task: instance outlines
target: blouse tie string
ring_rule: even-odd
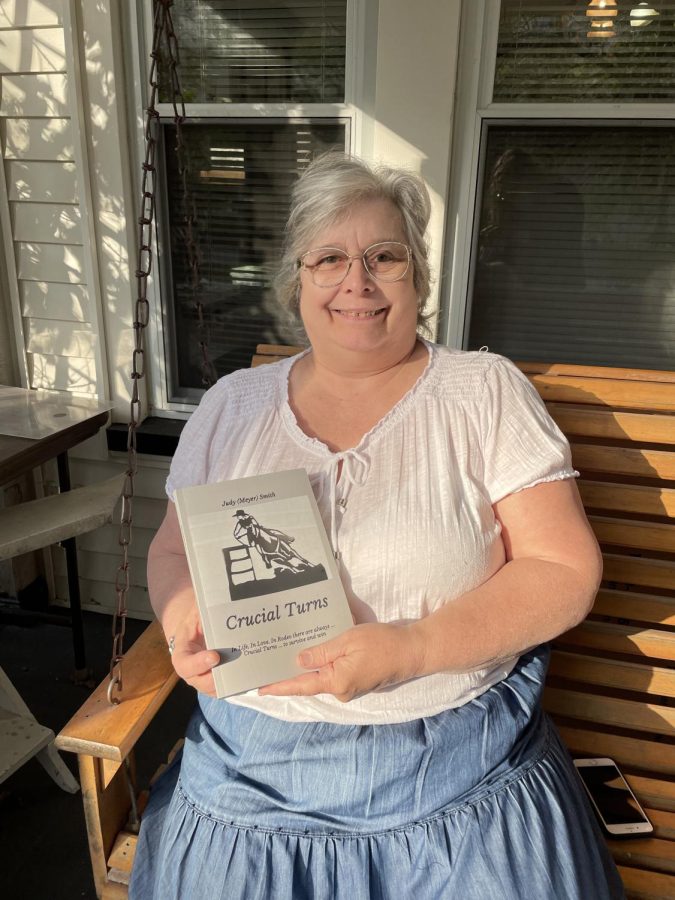
[[[346,504],[347,496],[352,485],[361,486],[366,482],[370,466],[370,459],[358,450],[350,449],[334,454],[331,458],[325,471],[322,488],[327,482],[330,513],[330,540],[336,559],[340,559],[340,553],[338,545],[338,520],[337,511],[338,505],[344,510]],[[341,488],[341,497],[338,501],[338,484]]]

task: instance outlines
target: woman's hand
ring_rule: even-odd
[[[215,696],[215,688],[212,670],[214,666],[219,664],[220,660],[219,654],[212,650],[206,650],[204,637],[196,605],[178,625],[174,634],[174,647],[171,659],[175,670],[182,679],[197,690],[210,696]]]
[[[220,662],[219,655],[215,650],[207,652],[174,503],[169,500],[166,515],[151,544],[148,556],[148,581],[151,603],[168,640],[173,639],[172,663],[177,674],[195,689],[211,696],[215,696],[215,687],[211,669]]]
[[[424,646],[414,624],[389,624],[369,623],[355,626],[337,637],[302,651],[297,657],[298,664],[304,668],[314,670],[290,679],[265,686],[259,690],[259,695],[302,696],[330,693],[344,703],[368,692],[405,681],[416,676],[423,666]]]

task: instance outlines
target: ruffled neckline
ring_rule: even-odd
[[[342,459],[351,454],[359,454],[371,444],[381,439],[409,410],[414,404],[422,386],[427,380],[435,362],[436,352],[435,345],[418,335],[418,339],[426,347],[428,355],[426,365],[413,385],[387,413],[364,434],[356,446],[340,451],[333,451],[322,441],[305,433],[298,423],[290,404],[289,391],[290,374],[293,366],[297,361],[311,352],[311,347],[290,358],[286,363],[285,369],[280,374],[280,384],[281,392],[280,413],[287,431],[296,442],[309,451],[326,459]]]

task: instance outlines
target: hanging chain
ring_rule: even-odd
[[[182,180],[186,245],[190,274],[190,287],[198,321],[198,341],[200,350],[202,382],[205,387],[215,382],[216,374],[209,356],[207,329],[199,293],[200,284],[198,244],[196,238],[196,208],[189,189],[187,155],[183,140],[182,123],[185,118],[185,105],[178,73],[179,51],[170,10],[174,0],[154,0],[153,36],[149,77],[150,92],[145,121],[145,157],[142,165],[141,206],[138,222],[138,247],[136,273],[137,291],[134,320],[134,345],[131,376],[132,385],[127,443],[128,460],[123,489],[118,542],[122,550],[122,558],[115,577],[116,607],[112,625],[112,649],[107,696],[110,704],[118,705],[123,687],[122,668],[130,576],[129,549],[132,537],[134,482],[138,468],[136,442],[136,430],[142,419],[142,406],[139,394],[139,381],[145,377],[145,362],[144,335],[149,321],[148,282],[153,260],[152,235],[155,217],[156,155],[159,125],[159,114],[156,108],[159,87],[159,66],[163,44],[168,60],[176,137],[176,146],[179,173]]]

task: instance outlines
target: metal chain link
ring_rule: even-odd
[[[182,133],[182,123],[185,118],[185,106],[178,73],[179,51],[170,10],[174,0],[154,0],[153,36],[149,77],[150,92],[145,121],[145,157],[142,165],[141,206],[138,221],[138,247],[136,273],[137,291],[134,320],[134,346],[131,371],[132,384],[127,442],[128,461],[123,489],[118,542],[122,550],[122,558],[115,577],[116,607],[112,625],[112,649],[107,696],[111,705],[118,705],[123,688],[122,667],[130,578],[129,549],[132,537],[134,484],[137,468],[136,430],[142,419],[142,405],[139,393],[139,383],[145,376],[144,333],[149,321],[148,282],[153,260],[152,235],[155,217],[156,157],[159,123],[159,115],[156,106],[159,89],[159,69],[163,43],[168,59],[177,141],[178,166],[182,181],[191,293],[198,318],[198,338],[201,357],[202,382],[206,387],[215,381],[216,373],[209,356],[207,328],[199,295],[200,282],[198,245],[196,238],[196,209],[189,190],[187,160]]]

